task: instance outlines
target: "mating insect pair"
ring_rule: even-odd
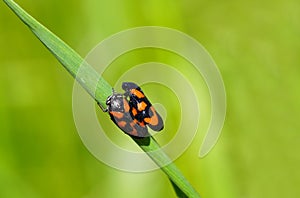
[[[122,94],[114,92],[111,96],[109,96],[106,102],[107,106],[109,107],[105,110],[109,112],[111,120],[123,131],[128,134],[132,136],[139,137],[145,137],[149,136],[147,125],[153,130],[158,131],[162,130],[164,126],[163,121],[160,115],[156,111],[150,102],[146,97],[140,87],[134,83],[130,82],[124,82],[122,85],[122,89],[126,92]]]

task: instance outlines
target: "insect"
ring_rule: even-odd
[[[130,111],[130,107],[127,100],[125,98],[123,94],[117,93],[113,91],[112,95],[108,97],[106,101],[107,107],[108,108],[103,111],[108,111],[111,119],[121,130],[131,136],[140,137],[145,137],[149,136],[149,134],[147,128],[144,124],[139,122],[131,116]]]
[[[130,112],[133,118],[137,120],[141,125],[145,125],[149,126],[152,130],[157,131],[163,130],[164,126],[163,121],[161,117],[156,111],[139,86],[134,83],[130,82],[123,82],[122,87],[122,89],[126,92],[124,93],[125,97],[129,97],[129,100]]]

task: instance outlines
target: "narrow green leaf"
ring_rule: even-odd
[[[149,156],[167,175],[171,181],[173,186],[178,186],[174,189],[178,197],[191,197],[200,198],[200,196],[198,193],[183,175],[181,172],[166,154],[161,150],[159,145],[153,137],[151,136],[148,144],[144,144],[145,140],[141,139],[133,138],[133,139]],[[169,164],[165,166],[164,165],[164,164]]]
[[[77,53],[63,41],[41,24],[32,17],[12,0],[3,0],[11,9],[31,30],[37,37],[59,61],[66,69],[82,86],[102,107],[105,107],[106,98],[112,94],[112,87]],[[196,190],[192,187],[179,170],[166,154],[161,150],[159,145],[152,136],[147,139],[140,139],[132,138],[148,155],[167,175],[171,181],[174,187],[178,197],[200,197]],[[165,164],[169,165],[164,166]]]
[[[97,102],[101,104],[102,107],[106,107],[105,102],[107,97],[112,94],[112,87],[102,78],[99,75],[89,64],[85,62],[81,56],[77,53],[69,46],[54,34],[41,24],[37,21],[12,0],[3,0],[13,11],[31,30],[37,37],[51,52],[67,70],[81,85]],[[96,92],[92,91],[96,89]],[[80,72],[78,72],[80,67]],[[97,86],[97,89],[94,87]]]

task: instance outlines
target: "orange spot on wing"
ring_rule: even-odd
[[[144,120],[146,123],[150,123],[151,122],[151,118],[144,118]]]
[[[136,119],[133,120],[134,123],[139,125],[143,127],[145,126],[145,124],[142,120],[142,122],[140,122]]]
[[[146,110],[144,109],[148,106],[147,105],[145,102],[140,102],[142,103],[138,103],[137,107],[138,105],[138,110],[141,111]]]
[[[137,110],[134,108],[133,107],[132,112],[133,116],[136,116],[137,114]]]
[[[124,99],[123,100],[124,108],[125,112],[129,112],[130,107],[129,106],[128,102]]]
[[[120,112],[113,111],[109,113],[111,114],[111,115],[116,118],[121,119],[122,118],[124,114]]]
[[[130,124],[132,128],[132,131],[128,133],[132,134],[130,135],[138,136],[138,132],[137,131],[134,127],[135,123],[133,122],[130,123]]]
[[[121,121],[117,123],[119,127],[120,126],[122,128],[124,128],[126,126],[126,122],[125,121]]]
[[[141,92],[135,89],[133,89],[132,88],[131,93],[135,95],[139,98],[143,98],[144,96],[145,95]]]
[[[151,118],[145,118],[144,120],[145,122],[154,126],[158,124],[159,120],[158,122],[158,117],[156,112],[153,106],[151,106],[150,109],[152,111],[153,115]]]

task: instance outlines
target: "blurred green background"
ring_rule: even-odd
[[[194,0],[178,1],[141,1],[45,0],[41,1],[19,0],[21,6],[80,53],[84,57],[94,46],[107,37],[122,30],[138,26],[153,25],[174,28],[189,34],[203,44],[215,60],[222,74],[227,94],[227,116],[222,134],[216,146],[209,155],[202,159],[197,157],[203,134],[196,137],[189,148],[175,163],[201,195],[209,198],[296,197],[300,196],[300,157],[298,153],[300,148],[300,92],[299,88],[300,80],[300,0],[257,1],[217,1],[198,1]],[[15,15],[1,1],[0,6],[0,148],[0,197],[82,197],[86,198],[105,197],[176,197],[167,178],[160,170],[141,174],[124,172],[113,169],[100,162],[91,155],[82,143],[76,131],[72,115],[72,97],[73,79],[56,60]],[[120,73],[116,73],[111,79],[117,79]]]

